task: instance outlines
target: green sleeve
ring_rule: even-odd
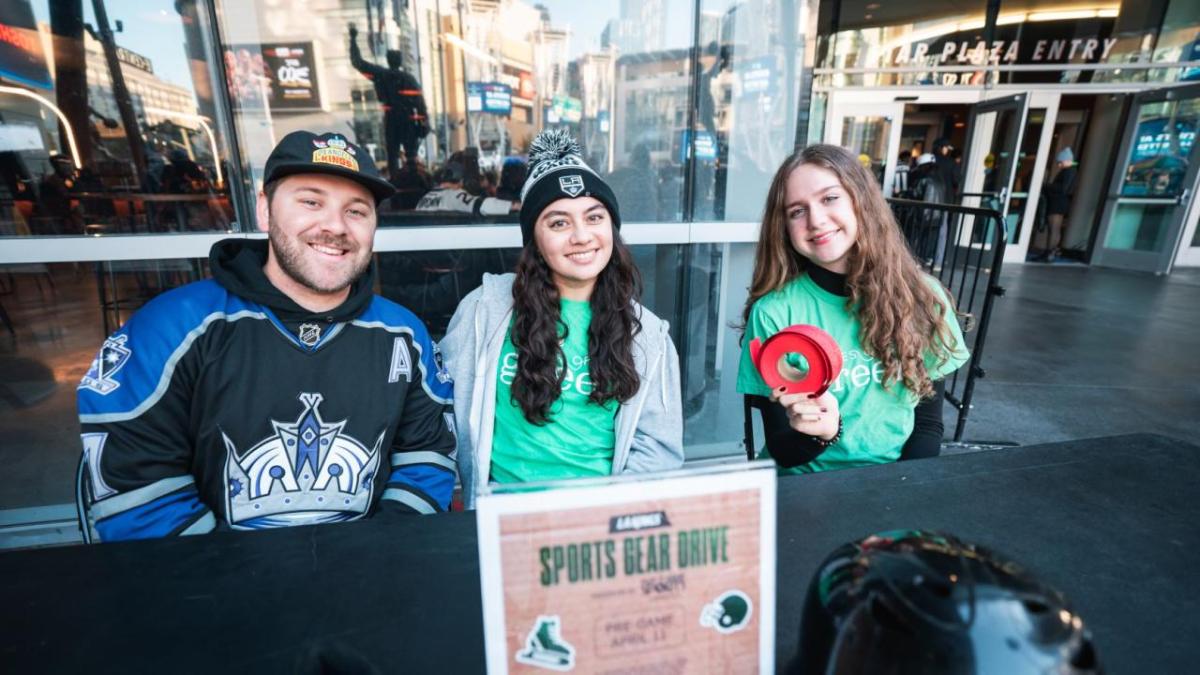
[[[756,369],[751,359],[749,346],[752,339],[756,338],[763,340],[773,335],[785,325],[781,322],[787,317],[781,317],[778,312],[773,311],[772,295],[762,297],[753,305],[742,340],[741,350],[736,387],[737,393],[765,396],[769,396],[771,392]]]
[[[950,303],[944,287],[938,282],[931,278],[930,283],[943,303],[945,311],[943,318],[944,323],[948,326],[952,341],[949,345],[950,353],[947,361],[940,364],[938,358],[932,353],[926,358],[926,365],[931,380],[943,379],[957,370],[970,359],[970,354],[961,330],[959,318],[954,312],[950,311]]]

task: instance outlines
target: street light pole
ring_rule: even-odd
[[[131,157],[138,175],[139,184],[145,185],[147,172],[147,162],[140,129],[124,77],[120,62],[117,56],[115,40],[108,21],[104,0],[92,0],[98,30],[112,81],[114,96],[129,145]]]

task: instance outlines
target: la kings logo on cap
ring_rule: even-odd
[[[582,176],[577,174],[559,177],[559,182],[562,192],[572,197],[577,197],[585,188]]]

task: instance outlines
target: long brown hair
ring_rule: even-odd
[[[922,398],[934,393],[924,358],[931,353],[939,365],[946,363],[957,346],[947,322],[958,318],[949,294],[939,297],[932,284],[937,282],[922,271],[907,246],[891,210],[874,176],[846,149],[830,145],[811,145],[789,156],[778,169],[769,188],[756,253],[752,282],[743,314],[743,325],[747,324],[753,304],[767,294],[777,290],[802,274],[812,263],[795,251],[787,231],[787,181],[800,165],[811,164],[834,173],[852,201],[859,231],[847,262],[847,308],[859,306],[860,340],[865,350],[884,364],[884,387],[899,381]]]
[[[560,296],[547,265],[532,236],[520,255],[513,287],[514,321],[511,338],[518,355],[518,368],[511,387],[512,396],[530,423],[543,426],[548,420],[551,405],[560,397],[566,372],[560,340],[566,337],[567,328],[560,318]],[[633,301],[640,297],[642,289],[641,277],[630,252],[615,230],[612,239],[613,250],[610,260],[598,277],[590,299],[592,317],[588,332],[589,376],[594,385],[588,400],[601,405],[613,400],[625,402],[636,394],[640,381],[633,360],[633,337],[642,328]]]

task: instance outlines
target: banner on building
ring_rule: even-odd
[[[46,89],[52,88],[53,83],[48,69],[41,39],[29,0],[5,0],[0,6],[0,79],[23,85]]]
[[[499,82],[488,82],[468,81],[467,86],[467,94],[468,112],[485,113],[503,116],[510,116],[512,109],[512,87]]]
[[[519,486],[514,490],[496,489],[478,498],[477,515],[488,673],[563,671],[590,672],[774,672],[775,474],[773,463],[759,462],[732,469],[700,469],[638,479],[626,478]]]
[[[277,112],[309,112],[323,109],[317,70],[317,60],[312,42],[289,42],[285,43],[264,43],[260,45],[229,45],[224,52],[231,96],[239,109],[256,109],[264,105]]]
[[[268,101],[273,110],[305,111],[322,109],[315,54],[312,42],[292,42],[262,44],[263,61],[270,81],[270,93]]]
[[[550,106],[554,115],[559,122],[576,124],[580,123],[583,117],[583,104],[580,99],[563,95],[556,95],[552,98]]]

